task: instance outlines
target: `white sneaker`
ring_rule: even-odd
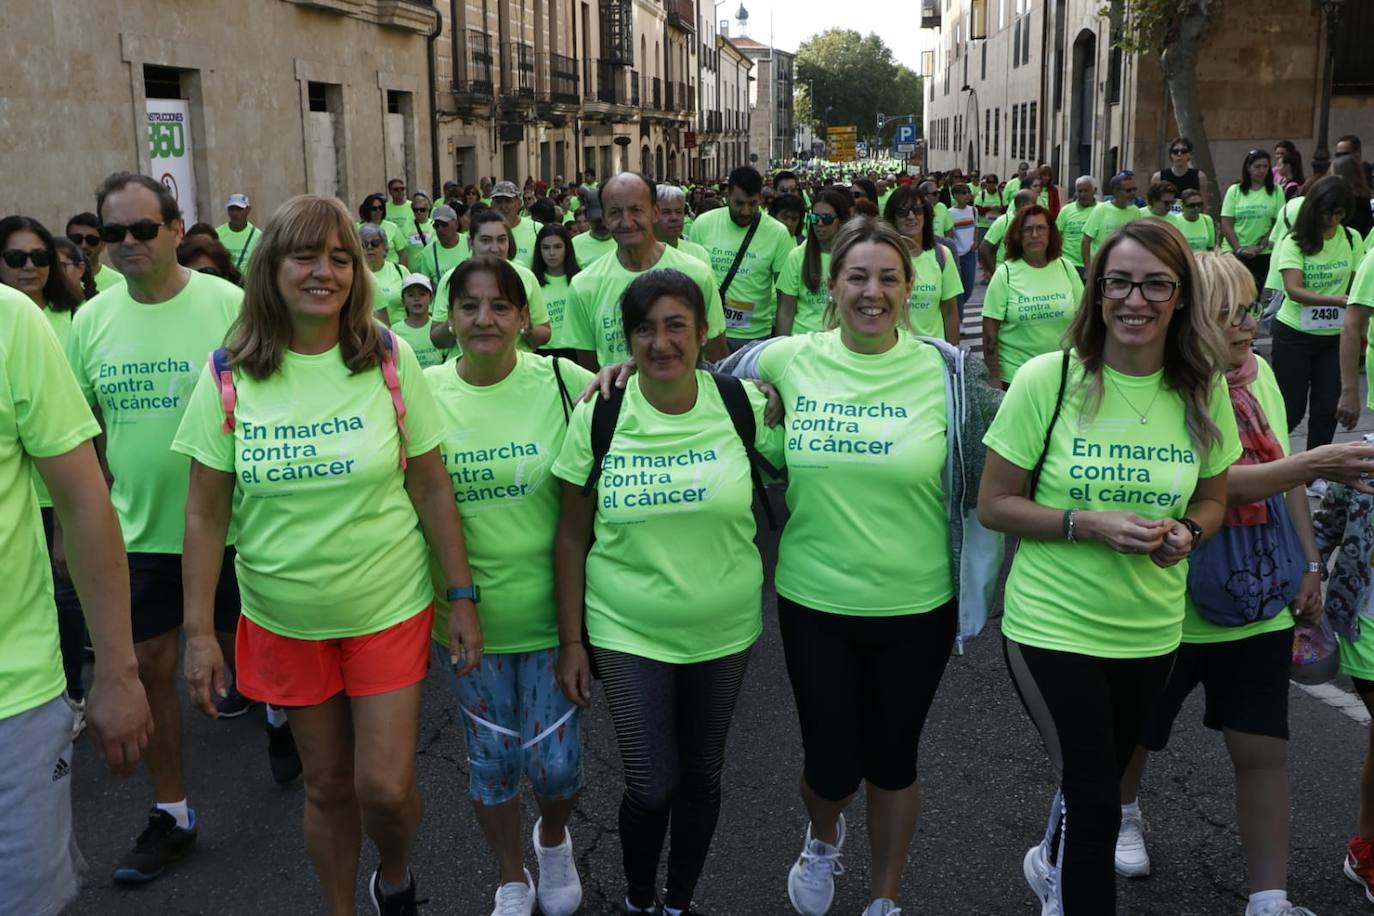
[[[73,719],[71,737],[73,741],[77,740],[86,728],[86,701],[84,698],[80,700],[72,700],[68,697],[67,702],[73,714]]]
[[[887,898],[878,898],[871,902],[861,916],[900,916],[902,910],[897,907],[893,901]]]
[[[832,905],[834,894],[834,877],[845,873],[840,859],[845,837],[845,822],[842,814],[838,823],[838,840],[834,846],[812,838],[809,823],[803,849],[788,874],[788,895],[794,909],[802,916],[824,916]]]
[[[1048,860],[1048,852],[1043,842],[1029,848],[1023,859],[1023,875],[1042,906],[1041,916],[1060,916],[1061,912],[1055,892],[1053,871]]]
[[[1296,906],[1286,900],[1279,903],[1260,910],[1253,911],[1247,906],[1246,916],[1317,916],[1314,912],[1304,907]]]
[[[1142,878],[1150,875],[1150,861],[1145,841],[1143,815],[1127,815],[1123,814],[1115,849],[1115,870],[1118,875],[1129,878]]]
[[[583,892],[573,855],[570,832],[565,829],[563,842],[559,846],[543,847],[540,841],[542,818],[535,822],[532,838],[539,869],[537,900],[543,916],[571,916],[581,905]]]
[[[525,873],[525,883],[514,882],[501,885],[495,894],[493,910],[491,916],[533,916],[536,900],[536,891],[532,877],[526,868]]]

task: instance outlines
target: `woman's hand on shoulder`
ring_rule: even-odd
[[[598,393],[605,399],[609,399],[613,388],[625,388],[629,378],[634,373],[634,364],[632,360],[627,360],[621,363],[608,365],[600,369],[579,395],[579,403],[594,400]]]

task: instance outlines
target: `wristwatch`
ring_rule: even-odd
[[[471,586],[456,588],[449,588],[446,593],[446,600],[450,602],[467,599],[476,604],[480,603],[480,588],[475,584]]]
[[[1190,547],[1190,551],[1196,549],[1202,538],[1202,528],[1192,519],[1186,516],[1178,520],[1188,528],[1192,536],[1192,543]]]
[[[1306,564],[1306,572],[1310,574],[1318,574],[1322,572],[1322,564],[1318,561],[1308,561]]]

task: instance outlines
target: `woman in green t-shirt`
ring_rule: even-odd
[[[1243,163],[1240,181],[1230,186],[1224,196],[1218,229],[1224,251],[1233,253],[1247,266],[1255,280],[1257,288],[1262,288],[1268,271],[1271,251],[1269,234],[1284,205],[1286,195],[1276,185],[1270,165],[1270,153],[1261,149],[1252,149],[1247,154]]]
[[[1116,872],[1127,877],[1142,877],[1151,873],[1138,794],[1148,752],[1163,750],[1185,700],[1200,683],[1206,695],[1203,725],[1222,732],[1235,771],[1237,823],[1248,869],[1251,914],[1292,914],[1306,911],[1285,908],[1290,808],[1288,774],[1288,703],[1294,620],[1314,624],[1322,609],[1321,562],[1304,485],[1314,474],[1328,472],[1338,479],[1357,481],[1362,468],[1356,452],[1374,453],[1367,444],[1328,446],[1290,456],[1284,424],[1269,422],[1283,413],[1282,399],[1272,371],[1251,349],[1259,319],[1253,277],[1236,259],[1216,252],[1197,256],[1200,299],[1195,306],[1216,318],[1227,340],[1226,381],[1244,452],[1228,471],[1226,529],[1265,525],[1275,508],[1289,514],[1309,566],[1290,607],[1271,594],[1254,621],[1229,627],[1212,621],[1190,597],[1185,604],[1182,642],[1164,693],[1151,716],[1121,786],[1122,822],[1116,846]],[[1254,577],[1255,595],[1264,595]]]
[[[1308,416],[1307,448],[1330,444],[1335,434],[1337,405],[1340,395],[1340,335],[1350,285],[1363,252],[1363,239],[1341,223],[1354,207],[1352,191],[1344,178],[1332,175],[1321,178],[1309,188],[1289,235],[1280,242],[1273,262],[1284,289],[1284,298],[1273,325],[1273,368],[1286,408],[1286,430],[1291,432]]]
[[[555,677],[559,638],[554,593],[553,547],[559,512],[559,483],[550,471],[565,437],[574,392],[580,391],[591,375],[570,361],[538,356],[516,347],[530,318],[524,286],[514,267],[500,257],[478,256],[459,265],[450,279],[449,318],[463,355],[454,363],[425,371],[446,429],[442,450],[460,513],[473,577],[482,583],[481,622],[485,648],[484,665],[450,683],[462,717],[469,761],[468,788],[481,829],[499,864],[495,913],[529,913],[537,900],[541,913],[568,916],[580,906],[582,894],[567,825],[583,780],[580,710],[558,688]],[[524,862],[520,806],[522,776],[529,780],[540,814],[533,831],[539,878],[537,890]],[[432,558],[436,611],[433,629],[436,661],[442,666],[449,652],[443,571]]]
[[[387,244],[386,260],[406,266],[405,238],[401,230],[396,224],[385,218],[387,203],[386,195],[375,193],[366,197],[360,205],[358,212],[361,221],[356,225],[360,230],[367,225],[375,225],[385,233]]]
[[[1193,255],[1176,227],[1146,218],[1123,225],[1108,238],[1088,269],[1086,296],[1067,333],[1073,351],[1040,355],[1021,367],[985,439],[988,451],[977,507],[985,526],[1020,537],[1004,597],[1004,650],[1013,683],[1043,739],[1060,782],[1043,842],[1029,848],[1022,864],[1028,882],[1045,905],[1069,916],[1099,916],[1115,912],[1115,876],[1110,862],[1121,819],[1119,784],[1149,713],[1166,682],[1182,634],[1187,557],[1198,542],[1219,529],[1225,507],[1227,469],[1241,453],[1234,416],[1219,380],[1225,345],[1213,317],[1203,310]]]
[[[548,223],[538,233],[531,261],[532,271],[542,290],[549,318],[550,338],[539,350],[546,355],[555,355],[576,362],[576,349],[562,345],[563,329],[570,282],[581,269],[572,244],[572,236],[566,227],[555,223]]]
[[[1182,215],[1172,220],[1182,233],[1194,252],[1215,250],[1217,241],[1215,227],[1211,216],[1204,212],[1204,197],[1199,189],[1186,189],[1178,196],[1182,209]]]
[[[402,300],[402,285],[407,273],[400,265],[388,259],[388,236],[381,227],[371,224],[364,224],[358,231],[371,281],[374,287],[375,318],[384,325],[390,326],[404,322],[405,310]]]
[[[687,912],[716,828],[726,738],[752,646],[761,633],[762,562],[754,541],[750,455],[726,407],[725,392],[734,390],[739,408],[752,416],[754,447],[777,458],[779,435],[763,423],[764,397],[754,386],[716,377],[698,367],[708,332],[705,301],[697,282],[677,270],[647,270],[628,286],[620,301],[623,329],[637,372],[616,399],[578,404],[553,472],[565,483],[554,555],[559,613],[559,682],[566,695],[583,708],[591,703],[591,678],[584,626],[617,734],[626,784],[619,813],[628,913],[657,913],[657,873],[665,834],[672,823],[665,908]]]
[[[790,253],[777,282],[778,298],[776,332],[779,337],[820,330],[828,296],[827,284],[831,246],[838,230],[851,216],[851,204],[844,194],[832,190],[818,192],[813,201],[811,211],[806,218],[809,230],[806,242]]]
[[[347,211],[333,199],[304,194],[285,202],[264,228],[237,322],[194,388],[172,448],[191,459],[183,555],[186,643],[184,665],[190,696],[199,710],[215,717],[215,697],[225,695],[224,659],[212,629],[214,597],[231,517],[238,533],[236,570],[243,603],[236,643],[236,683],[242,694],[285,709],[304,768],[305,834],[331,916],[353,915],[362,832],[377,845],[381,860],[368,885],[376,913],[414,912],[416,885],[407,865],[422,813],[415,754],[422,684],[428,668],[433,600],[425,546],[439,558],[449,606],[449,661],[462,677],[481,662],[483,645],[473,584],[450,480],[439,451],[445,430],[411,349],[375,322],[363,254]]]
[[[1007,211],[1000,192],[998,177],[990,172],[982,177],[979,191],[975,197],[974,204],[978,213],[977,240],[979,244],[995,219]]]
[[[891,193],[883,213],[884,219],[895,228],[905,241],[912,267],[909,322],[917,334],[940,338],[956,346],[960,340],[958,297],[963,290],[955,253],[936,239],[933,214],[930,202],[913,186],[904,186]]]
[[[1061,350],[1060,340],[1068,328],[1082,296],[1082,283],[1075,268],[1062,257],[1062,238],[1049,210],[1037,204],[1020,210],[1011,223],[1006,240],[1007,258],[996,270],[987,288],[982,313],[984,356],[992,385],[1009,385],[1019,367],[1035,355]]]

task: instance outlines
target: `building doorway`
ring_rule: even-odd
[[[1092,154],[1094,134],[1096,91],[1095,81],[1096,65],[1096,34],[1089,30],[1083,30],[1074,42],[1072,65],[1073,69],[1069,148],[1071,152],[1072,171],[1075,176],[1092,175]]]

